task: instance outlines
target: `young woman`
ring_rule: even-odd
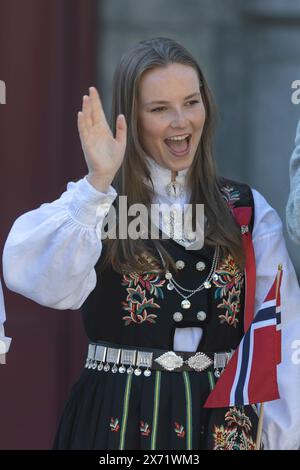
[[[299,337],[300,293],[294,270],[286,251],[280,218],[258,192],[245,185],[217,177],[212,154],[214,107],[208,86],[201,70],[189,52],[173,40],[166,38],[156,38],[141,42],[123,55],[115,73],[111,129],[106,120],[97,91],[92,87],[83,99],[82,111],[78,115],[79,134],[89,173],[78,182],[68,184],[66,192],[57,200],[19,217],[13,225],[4,249],[4,273],[8,287],[46,306],[59,309],[82,309],[85,328],[90,342],[86,365],[68,400],[55,440],[56,449],[254,449],[257,429],[256,406],[209,409],[203,406],[234,349],[239,345],[246,328],[244,306],[253,303],[257,312],[273,281],[279,263],[283,264],[282,302],[283,358],[279,370],[280,399],[266,404],[262,443],[266,449],[296,449],[300,443],[299,370],[291,360],[293,339]],[[150,237],[144,222],[140,237],[124,237],[123,208],[120,196],[127,196],[128,222],[135,221],[131,209],[136,202],[148,208],[149,220],[153,204],[178,205],[168,216],[164,210],[157,223],[159,238]],[[185,203],[205,205],[205,244],[193,250],[193,231],[181,233],[181,210]],[[114,214],[117,218],[116,235],[105,238],[104,228]],[[245,252],[243,240],[245,233],[249,242]]]

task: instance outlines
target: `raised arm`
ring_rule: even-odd
[[[118,115],[116,127],[116,139],[112,134],[106,121],[99,96],[95,88],[90,88],[90,95],[83,97],[82,111],[78,113],[78,128],[82,146],[89,172],[85,178],[75,183],[69,183],[66,192],[54,202],[45,204],[34,210],[20,216],[15,222],[9,234],[4,248],[3,259],[4,280],[9,288],[45,306],[60,309],[78,309],[96,285],[96,276],[94,267],[101,253],[101,231],[104,218],[117,194],[111,183],[124,158],[126,143],[126,125],[124,116]]]

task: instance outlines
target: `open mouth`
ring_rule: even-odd
[[[188,154],[190,150],[191,134],[185,134],[181,136],[177,136],[174,138],[168,138],[164,140],[164,141],[168,148],[170,152],[174,155],[184,155]]]

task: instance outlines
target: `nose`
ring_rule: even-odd
[[[175,111],[174,110],[174,115],[173,119],[171,123],[171,127],[174,128],[185,128],[187,125],[187,118],[184,110],[179,109]]]

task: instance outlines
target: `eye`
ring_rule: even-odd
[[[158,112],[166,108],[163,106],[161,107],[155,108],[151,111],[153,112],[157,112],[158,110]]]
[[[189,104],[193,105],[197,103],[199,103],[199,101],[197,100],[193,100],[186,103],[191,103]]]

